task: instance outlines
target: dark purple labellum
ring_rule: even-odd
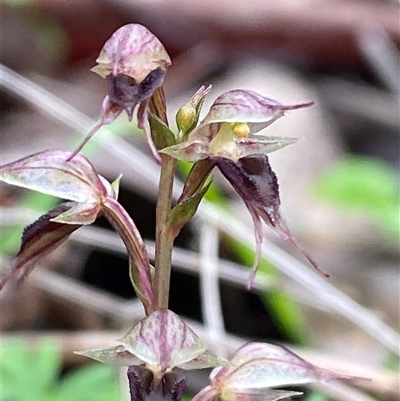
[[[265,211],[268,215],[273,226],[280,206],[279,189],[278,183],[276,175],[272,170],[269,163],[268,156],[263,154],[244,157],[235,162],[226,158],[214,158],[216,164],[222,173],[229,182],[246,203]]]
[[[312,266],[325,277],[329,277],[329,275],[321,270],[318,265],[306,251],[302,247],[284,223],[279,210],[280,204],[279,187],[276,175],[271,168],[267,155],[263,154],[242,157],[236,162],[226,158],[217,157],[213,158],[222,173],[245,202],[253,218],[255,226],[255,231],[258,244],[261,242],[261,228],[259,225],[260,218],[275,229],[284,238],[292,242],[309,261]],[[258,266],[258,260],[260,253],[258,248],[255,266]]]
[[[164,374],[159,384],[155,384],[153,373],[149,370],[143,367],[137,366],[132,366],[128,368],[128,374],[127,372],[130,387],[131,401],[180,401],[182,398],[187,387],[186,383],[186,379],[184,375],[180,373],[170,372]]]
[[[32,240],[35,240],[38,236],[43,235],[44,232],[49,233],[55,230],[61,226],[66,226],[60,223],[49,221],[52,219],[72,208],[77,202],[70,202],[65,202],[57,206],[51,210],[47,213],[39,217],[36,221],[29,225],[24,228],[22,236],[20,249],[17,256],[21,254],[26,248]],[[76,225],[71,225],[71,228],[75,229],[81,227]]]
[[[153,373],[149,370],[139,366],[132,366],[128,368],[127,376],[128,376],[131,397],[131,401],[143,401],[148,398],[149,393],[150,395],[153,378]]]
[[[182,398],[187,388],[186,377],[182,373],[170,372],[163,375],[162,384],[163,399],[173,401],[180,401]]]
[[[27,276],[33,268],[37,261],[48,254],[60,245],[76,230],[82,225],[70,224],[64,224],[51,221],[54,218],[76,205],[76,202],[66,202],[57,206],[53,209],[25,228],[22,237],[21,247],[13,264],[11,273],[0,282],[0,291],[9,279],[13,277],[20,280]]]
[[[159,67],[149,73],[143,81],[139,84],[137,84],[134,78],[124,74],[118,74],[116,75],[110,74],[106,77],[108,89],[108,93],[110,100],[123,108],[127,112],[129,120],[132,120],[133,112],[137,104],[151,97],[153,93],[162,83],[166,73]]]

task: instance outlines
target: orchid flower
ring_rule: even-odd
[[[79,153],[70,161],[65,161],[71,156],[71,152],[56,150],[46,150],[0,167],[0,180],[11,184],[68,200],[43,215],[24,230],[21,246],[11,272],[0,284],[0,290],[11,277],[21,279],[27,276],[36,262],[59,246],[76,230],[82,226],[92,224],[99,215],[104,215],[116,230],[126,245],[132,266],[136,292],[143,303],[146,310],[151,311],[154,296],[151,284],[151,271],[147,253],[142,239],[133,221],[121,205],[117,202],[118,183],[111,184],[98,174],[89,160]]]
[[[83,147],[94,134],[104,125],[110,124],[125,110],[131,122],[134,112],[137,107],[138,126],[144,130],[154,156],[158,159],[158,152],[152,140],[147,116],[150,99],[157,88],[160,88],[166,75],[167,67],[171,65],[170,58],[161,42],[146,28],[139,24],[128,24],[118,29],[104,45],[97,60],[98,65],[91,70],[106,80],[107,84],[107,95],[103,101],[101,112],[101,119],[90,132],[85,139],[70,157],[71,160]]]
[[[289,386],[331,381],[338,379],[353,380],[359,378],[339,374],[315,366],[301,358],[283,346],[266,343],[251,342],[240,347],[225,366],[215,368],[210,375],[211,384],[199,392],[191,401],[209,401],[213,400],[230,401],[276,401],[303,394],[297,391],[289,391],[281,389],[282,386]]]
[[[225,177],[244,201],[253,219],[257,251],[252,273],[247,286],[251,288],[259,263],[261,254],[262,232],[261,219],[281,235],[285,239],[290,240],[304,255],[316,269],[326,276],[319,268],[317,264],[295,239],[285,224],[280,212],[279,188],[276,175],[271,168],[266,154],[277,150],[295,142],[297,138],[283,137],[271,137],[258,133],[284,115],[286,111],[312,106],[313,102],[290,105],[283,105],[276,101],[264,97],[252,91],[234,90],[225,93],[217,98],[204,119],[188,135],[186,140],[161,150],[161,152],[176,158],[190,162],[197,162],[193,168],[195,172],[189,176],[180,200],[184,199],[195,191],[188,182],[196,188],[202,185],[214,166],[218,167]]]
[[[150,394],[156,399],[160,399],[177,401],[181,399],[186,386],[185,377],[172,371],[175,367],[186,370],[193,369],[199,369],[223,365],[227,362],[213,355],[201,340],[179,316],[167,309],[162,309],[154,312],[136,324],[130,332],[120,340],[121,344],[111,348],[74,352],[78,354],[91,358],[104,363],[121,366],[128,366],[128,377],[130,384],[132,401],[142,401]]]

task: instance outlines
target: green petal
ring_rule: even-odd
[[[144,362],[138,358],[129,351],[125,345],[119,345],[114,347],[103,349],[96,349],[81,351],[74,351],[75,354],[84,356],[98,361],[104,363],[113,365],[124,366],[140,365]]]

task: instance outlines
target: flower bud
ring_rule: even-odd
[[[186,104],[181,107],[176,116],[176,120],[178,128],[182,133],[186,134],[193,130],[196,126],[198,122],[201,109],[204,102],[205,97],[211,89],[211,85],[206,88],[203,86],[196,92]]]

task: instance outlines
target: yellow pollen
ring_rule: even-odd
[[[236,138],[247,138],[250,132],[250,128],[247,123],[236,123],[232,125],[232,130]]]

